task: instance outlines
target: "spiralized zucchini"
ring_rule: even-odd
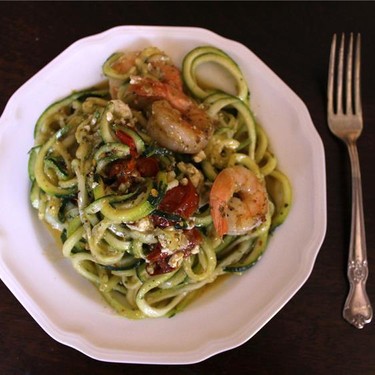
[[[48,107],[38,120],[34,133],[35,143],[30,152],[28,171],[31,183],[30,200],[40,219],[60,235],[63,255],[70,260],[77,272],[94,284],[107,302],[121,315],[131,319],[170,317],[180,311],[195,298],[202,288],[228,273],[242,274],[261,258],[273,230],[285,220],[291,207],[292,193],[288,178],[277,168],[277,159],[271,151],[267,135],[252,113],[249,103],[249,89],[239,67],[228,55],[214,47],[202,46],[186,54],[181,71],[185,91],[177,84],[175,67],[165,53],[154,47],[131,53],[117,52],[104,61],[103,72],[109,80],[100,87],[76,92]],[[260,223],[244,233],[218,235],[210,205],[210,191],[220,172],[235,166],[241,166],[252,172],[266,189],[267,210]],[[186,117],[193,123],[194,116],[187,112],[193,109],[201,116],[203,111],[213,126],[211,131],[202,130],[203,137],[207,137],[199,152],[177,152],[159,144],[150,128],[150,121],[162,121],[155,116],[153,104],[157,99],[172,102],[162,108],[179,121]],[[197,72],[199,64],[217,64],[233,76],[238,94],[232,95],[200,84]],[[185,113],[165,92],[150,95],[147,91],[155,84],[179,94],[189,105]],[[142,82],[148,82],[146,93],[138,95],[134,88]],[[166,134],[167,142],[179,142],[170,134]],[[240,207],[245,203],[238,197]]]

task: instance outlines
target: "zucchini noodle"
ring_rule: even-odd
[[[203,288],[225,274],[242,274],[259,261],[275,228],[285,221],[292,203],[292,190],[287,176],[278,169],[277,157],[272,153],[267,135],[250,110],[249,89],[238,64],[224,52],[214,47],[201,46],[185,55],[180,72],[165,53],[154,47],[135,52],[116,52],[103,63],[103,71],[106,81],[94,88],[78,91],[49,106],[42,114],[35,125],[34,144],[29,153],[28,173],[31,182],[30,201],[40,217],[61,239],[63,256],[69,259],[77,272],[95,285],[108,304],[121,315],[130,319],[170,317],[183,309],[198,296]],[[218,217],[214,212],[214,190],[223,193],[215,185],[225,172],[250,173],[252,180],[235,181],[244,195],[229,191],[228,202],[233,199],[232,212],[224,215],[222,206]],[[216,64],[232,76],[237,92],[231,94],[203,85],[197,71],[201,64]],[[266,203],[262,207],[254,199],[247,208],[244,196],[254,194],[254,185],[244,188],[243,184],[255,184]],[[241,225],[242,215],[254,222],[250,228]],[[220,232],[233,216],[237,221],[231,227]],[[256,220],[251,213],[253,206],[262,212]]]

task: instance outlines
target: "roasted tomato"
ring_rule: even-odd
[[[157,159],[153,157],[146,157],[142,158],[139,158],[136,163],[136,167],[142,177],[155,177],[159,171],[159,164]]]
[[[187,246],[183,249],[185,256],[186,257],[190,255],[192,250],[198,245],[202,242],[202,236],[199,230],[195,227],[189,230],[184,230],[184,233],[187,238],[189,242]]]
[[[165,252],[163,252],[160,243],[154,245],[152,251],[148,254],[147,259],[149,263],[148,267],[146,268],[147,272],[151,275],[155,275],[167,273],[175,270],[176,268],[171,265],[169,261],[174,254],[178,253],[182,253],[184,259],[191,255],[192,250],[201,243],[202,239],[201,234],[197,228],[193,228],[189,230],[184,230],[184,233],[188,240],[188,244],[184,247],[178,250],[172,254]]]
[[[108,177],[111,178],[115,178],[118,183],[125,183],[129,181],[133,172],[134,172],[136,166],[136,162],[135,159],[131,158],[132,159],[123,159],[117,160],[111,163],[108,170]]]
[[[196,189],[189,179],[187,185],[180,184],[168,191],[159,206],[159,210],[169,213],[178,215],[186,219],[188,218],[197,210],[199,202],[199,196]]]
[[[124,132],[120,130],[116,130],[116,135],[120,141],[122,143],[130,147],[130,153],[132,157],[136,157],[138,155],[135,143],[132,137]]]
[[[120,141],[122,143],[128,146],[130,150],[130,155],[133,160],[132,164],[138,171],[142,177],[155,177],[159,170],[159,164],[157,159],[153,157],[142,157],[138,154],[134,140],[131,136],[120,130],[116,130],[116,135]]]
[[[174,225],[175,224],[173,221],[169,220],[166,218],[165,217],[154,214],[152,214],[151,217],[152,222],[154,226],[161,228],[163,228]]]
[[[171,255],[165,252],[161,252],[161,246],[158,242],[158,244],[154,246],[153,250],[148,254],[147,259],[149,263],[148,267],[146,268],[147,272],[151,275],[155,275],[162,274],[170,272],[174,270],[175,269],[168,264]]]

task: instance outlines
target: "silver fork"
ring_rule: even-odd
[[[351,32],[345,64],[346,72],[344,79],[344,59],[345,35],[342,33],[337,66],[337,75],[335,75],[336,66],[335,62],[336,52],[336,33],[333,37],[331,48],[328,81],[328,122],[330,130],[347,145],[350,158],[352,177],[352,206],[351,229],[347,275],[350,283],[350,289],[343,310],[343,317],[357,328],[361,328],[372,320],[373,311],[366,290],[366,282],[368,275],[368,266],[366,248],[360,168],[356,142],[362,132],[363,124],[360,88],[360,63],[361,35],[357,34],[354,61],[354,78],[353,74],[353,35]],[[354,92],[354,107],[352,98]],[[336,82],[336,90],[333,89]],[[346,81],[344,90],[344,80]]]

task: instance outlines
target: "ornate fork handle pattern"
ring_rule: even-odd
[[[344,306],[343,313],[344,318],[357,328],[363,328],[365,324],[372,320],[373,311],[366,291],[366,282],[368,275],[368,269],[364,221],[361,180],[358,154],[355,142],[347,142],[351,162],[352,178],[352,218],[348,265],[348,277],[350,284],[350,290]]]

